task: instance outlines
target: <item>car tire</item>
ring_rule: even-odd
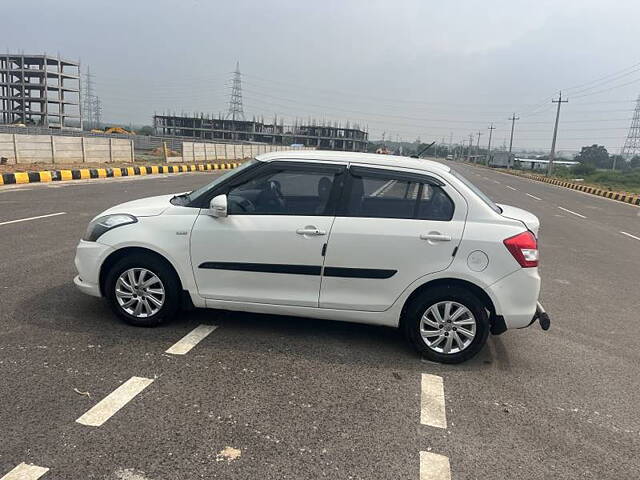
[[[180,308],[180,283],[173,269],[164,261],[152,255],[135,254],[124,257],[115,263],[107,274],[105,282],[105,296],[113,312],[128,324],[141,327],[154,327],[172,318]],[[136,306],[141,304],[140,313],[136,315]],[[131,279],[129,271],[133,273],[133,283]],[[151,282],[147,288],[143,285],[147,282]],[[130,300],[134,301],[131,305],[127,305]],[[142,281],[136,282],[140,277]]]
[[[486,308],[480,300],[472,293],[465,289],[454,286],[441,286],[425,292],[416,298],[407,308],[403,324],[406,337],[419,353],[428,359],[436,362],[454,364],[464,362],[477,354],[485,344],[489,334],[490,326]],[[449,342],[449,348],[447,353],[447,342]]]

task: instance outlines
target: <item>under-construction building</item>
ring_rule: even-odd
[[[0,54],[0,124],[20,124],[28,126],[39,126],[49,128],[72,129],[82,129],[82,120],[80,102],[80,63],[45,55]]]
[[[289,145],[296,144],[328,150],[357,151],[366,151],[368,143],[368,133],[357,126],[315,123],[286,125],[275,121],[271,124],[262,122],[214,118],[204,116],[196,117],[161,115],[154,115],[154,127],[156,135],[189,137],[193,139],[266,143],[280,145]]]

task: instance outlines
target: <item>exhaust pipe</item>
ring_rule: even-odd
[[[537,318],[542,330],[547,331],[550,327],[551,320],[549,316],[545,310],[540,302],[537,302],[536,313],[534,319]]]

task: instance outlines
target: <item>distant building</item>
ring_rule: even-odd
[[[202,116],[194,117],[163,115],[154,115],[154,130],[157,135],[189,137],[194,139],[245,142],[256,142],[280,145],[290,145],[295,144],[329,150],[356,151],[362,152],[367,151],[368,141],[368,133],[358,128],[358,126],[346,127],[327,124],[315,124],[307,125],[301,124],[287,125],[274,123],[270,124],[254,121],[217,119]]]
[[[29,126],[39,126],[47,128],[72,129],[82,129],[82,122],[80,100],[80,68],[79,63],[55,57],[44,55],[0,54],[0,123]]]
[[[548,168],[549,160],[536,159],[524,158],[515,158],[516,165],[525,170],[539,170],[546,171]],[[553,165],[556,166],[562,166],[571,167],[580,163],[576,161],[554,160]]]

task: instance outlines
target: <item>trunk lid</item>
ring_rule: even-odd
[[[518,220],[522,222],[537,238],[540,225],[540,222],[537,216],[525,210],[515,207],[507,205],[499,204],[498,205],[502,210],[501,215],[507,218]]]

